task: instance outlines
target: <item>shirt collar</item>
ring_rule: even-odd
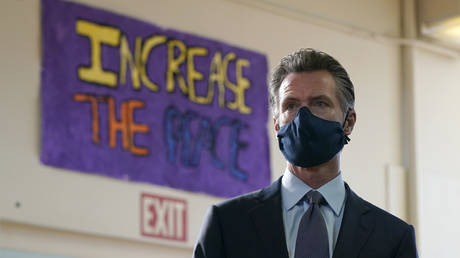
[[[282,191],[282,200],[284,209],[289,210],[293,208],[304,195],[308,192],[313,189],[298,178],[286,168],[286,169],[282,178],[281,193]],[[342,178],[341,172],[338,173],[340,174],[327,183],[316,190],[320,192],[323,196],[337,217],[339,215],[343,207],[345,198],[345,189],[344,182]]]

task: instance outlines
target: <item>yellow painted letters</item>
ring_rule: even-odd
[[[217,83],[219,90],[218,102],[220,107],[224,107],[225,101],[224,96],[225,98],[224,92],[225,94],[224,81],[224,71],[222,67],[222,56],[221,54],[218,50],[214,55],[213,59],[212,59],[210,67],[209,83],[208,98],[210,94],[210,102],[212,99],[212,97],[214,89],[214,84]]]
[[[120,53],[120,84],[126,84],[126,66],[128,63],[131,72],[131,76],[133,88],[137,90],[140,89],[140,84],[138,67],[138,63],[140,52],[140,47],[142,39],[139,37],[136,38],[135,55],[134,60],[131,53],[128,42],[125,35],[121,36]]]
[[[118,46],[120,42],[120,30],[114,27],[99,25],[98,24],[83,20],[78,20],[76,23],[76,32],[80,35],[86,36],[90,39],[91,47],[91,67],[78,67],[78,75],[80,79],[88,82],[100,84],[111,87],[116,87],[117,80],[117,76],[115,73],[103,70],[101,62],[101,44],[106,44],[110,46]]]
[[[236,73],[237,89],[237,93],[235,93],[238,97],[237,96],[236,101],[238,108],[239,112],[243,114],[250,114],[252,110],[251,109],[251,108],[245,105],[245,92],[250,86],[250,81],[242,75],[242,68],[244,67],[248,67],[250,64],[248,60],[246,59],[237,59],[236,64]]]
[[[227,107],[233,110],[237,110],[243,114],[251,114],[251,108],[247,107],[244,102],[244,98],[245,90],[250,87],[250,83],[247,79],[242,76],[242,67],[246,67],[249,66],[249,61],[245,59],[237,59],[236,62],[236,84],[232,83],[227,76],[228,72],[228,68],[229,62],[236,59],[236,55],[232,51],[225,56],[222,64],[224,72],[224,83],[227,88],[234,93],[234,101],[227,103]],[[221,104],[220,100],[218,104]]]
[[[144,45],[142,49],[141,59],[140,70],[141,78],[144,85],[148,88],[153,91],[158,91],[159,87],[149,79],[149,78],[146,71],[146,66],[151,50],[156,46],[165,42],[166,42],[167,38],[166,36],[156,35],[158,36],[153,36],[148,38],[144,43]]]
[[[168,85],[166,86],[167,92],[172,92],[174,89],[174,78],[176,77],[178,81],[180,88],[184,94],[188,94],[187,86],[183,77],[180,73],[179,69],[179,65],[185,61],[186,55],[186,48],[185,44],[181,41],[177,40],[172,40],[168,42],[168,68],[166,80]],[[180,49],[179,50],[179,54],[175,59],[174,54],[176,48]]]
[[[209,104],[212,99],[212,94],[210,97],[210,88],[208,91],[207,97],[196,96],[195,89],[195,80],[202,80],[204,75],[195,70],[194,63],[194,55],[205,56],[208,54],[208,50],[204,48],[198,47],[194,47],[187,50],[187,69],[188,87],[189,99],[195,103],[204,104]]]

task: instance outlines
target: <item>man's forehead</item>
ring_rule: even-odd
[[[335,94],[336,90],[335,81],[332,76],[328,71],[324,70],[317,71],[296,73],[292,73],[288,74],[282,82],[279,89],[280,93],[284,95],[297,92],[312,95],[325,95]]]

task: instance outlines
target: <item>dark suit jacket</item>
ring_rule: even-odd
[[[259,191],[238,197],[213,206],[209,210],[194,251],[194,258],[275,258],[288,258],[282,215],[281,194],[281,178],[271,185]],[[346,183],[346,203],[340,231],[332,258],[358,258],[417,257],[414,228],[396,217],[362,199],[353,192]]]

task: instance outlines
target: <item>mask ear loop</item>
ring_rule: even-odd
[[[345,124],[347,120],[350,109],[351,108],[348,108],[346,114],[345,119],[342,125],[343,129],[345,126]],[[345,140],[344,138],[345,143],[343,144],[348,144],[351,140],[344,132]]]

